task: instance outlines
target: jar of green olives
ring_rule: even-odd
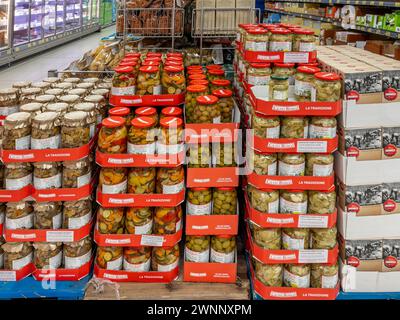
[[[269,100],[272,101],[288,101],[289,93],[289,80],[288,76],[282,76],[272,75],[269,84]]]
[[[231,90],[225,89],[219,89],[213,91],[212,94],[218,98],[218,106],[221,116],[221,123],[229,123],[233,122],[234,101],[232,96],[233,94]]]
[[[198,96],[196,99],[196,106],[193,112],[193,123],[221,123],[221,113],[218,104],[218,97],[211,95],[206,95],[204,96]]]
[[[236,240],[235,236],[227,235],[216,235],[211,237],[210,262],[215,263],[234,263],[236,259]]]
[[[188,235],[186,236],[185,251],[185,261],[192,262],[201,263],[205,263],[209,262],[210,246],[210,236],[191,235],[193,236]]]
[[[293,31],[292,29],[293,35],[293,51],[307,52],[311,52],[316,50],[316,39],[314,35],[314,31],[307,29],[294,29]]]
[[[206,143],[202,144],[189,144],[187,150],[188,164],[188,168],[209,168],[211,165],[211,148],[210,144]]]
[[[188,189],[187,198],[187,215],[210,215],[212,212],[212,190],[209,188],[201,187],[196,188],[192,188]]]
[[[201,96],[207,95],[208,91],[208,87],[207,87],[203,85],[188,85],[187,90],[185,98],[185,111],[186,123],[194,123],[194,111],[196,107],[197,104],[196,99]]]
[[[213,209],[212,214],[217,215],[232,215],[236,214],[237,210],[237,193],[235,187],[220,187],[218,188],[214,188],[213,195]]]

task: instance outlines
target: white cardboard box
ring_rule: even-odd
[[[348,265],[344,265],[339,258],[340,264],[340,271],[341,287],[344,292],[399,292],[400,288],[400,271],[387,272],[365,271],[359,271],[354,267]]]
[[[400,182],[400,158],[394,159],[371,160],[365,161],[358,161],[353,157],[347,157],[336,151],[335,156],[335,173],[344,184],[349,185],[362,185],[386,183]]]
[[[400,238],[400,213],[370,216],[357,216],[357,214],[353,212],[345,212],[338,206],[338,222],[337,227],[340,234],[347,240],[357,240],[368,239],[372,240],[377,239],[389,239],[391,238],[396,239]],[[400,290],[400,282],[399,284],[399,292]]]

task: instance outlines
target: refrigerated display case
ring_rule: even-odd
[[[56,30],[56,1],[54,0],[45,0],[44,4],[43,23],[43,27],[44,37],[48,37],[55,34]]]
[[[3,51],[9,48],[10,43],[9,42],[9,27],[10,5],[10,0],[0,0],[0,51]]]

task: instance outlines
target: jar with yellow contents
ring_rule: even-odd
[[[172,271],[178,266],[180,253],[178,243],[174,246],[168,247],[153,248],[152,255],[152,261],[151,263],[153,271],[166,272]]]
[[[149,207],[129,207],[126,212],[125,227],[127,233],[132,234],[140,235],[145,234],[151,234],[153,226],[153,208]]]
[[[137,194],[150,194],[155,192],[156,178],[156,168],[152,167],[146,168],[131,168],[129,172],[128,179],[128,193]]]
[[[141,108],[137,108],[134,113],[135,113],[135,117],[149,117],[155,120],[155,125],[158,125],[159,119],[157,109],[153,107],[139,107]]]
[[[185,79],[182,66],[175,66],[169,65],[171,66],[165,66],[163,70],[162,75],[161,81],[163,89],[163,93],[168,94],[180,94],[184,92],[186,87],[185,83]]]
[[[173,234],[180,230],[180,219],[178,215],[179,209],[175,207],[156,207],[155,210],[154,216],[153,233],[158,235]]]
[[[183,190],[184,186],[184,171],[183,166],[179,166],[175,168],[159,168],[157,172],[157,177],[156,192],[160,194],[175,194],[179,193]]]
[[[148,117],[135,117],[131,122],[131,126],[128,135],[128,145],[127,152],[130,154],[148,154],[150,155],[155,154],[156,148],[155,135],[156,137],[155,128],[155,119]]]
[[[162,88],[160,78],[160,71],[158,66],[144,66],[140,67],[137,82],[137,90],[136,94],[141,95],[158,95],[162,93]]]
[[[196,108],[197,102],[196,100],[198,97],[207,95],[208,91],[208,87],[204,85],[190,85],[187,87],[187,91],[185,97],[185,111],[186,123],[194,123],[194,111]]]
[[[160,134],[158,137],[158,142],[157,146],[158,154],[162,154],[169,153],[176,154],[184,150],[184,141],[183,124],[183,120],[179,118],[169,117],[165,117],[160,122],[160,128],[161,126]]]

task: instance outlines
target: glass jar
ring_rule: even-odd
[[[4,130],[2,144],[2,148],[5,150],[23,150],[30,149],[31,131],[31,114],[26,112],[18,112],[7,116],[4,122]]]
[[[74,230],[79,229],[89,223],[92,217],[92,203],[90,198],[86,198],[88,199],[83,199],[75,201],[65,201],[63,204],[63,229],[70,229]]]
[[[58,102],[63,102],[68,104],[68,109],[72,111],[74,109],[74,105],[80,101],[80,97],[77,95],[68,94],[60,96],[57,98]]]
[[[269,84],[272,71],[270,63],[250,63],[248,68],[246,72],[246,80],[247,84],[255,86],[262,86],[267,85]]]
[[[280,28],[270,29],[271,36],[270,34],[269,43],[269,51],[276,52],[288,52],[292,51],[292,35],[291,31],[286,29]]]
[[[268,46],[269,38],[268,31],[262,28],[254,28],[250,29],[250,27],[245,34],[244,43],[244,49],[248,51],[268,51]]]
[[[333,170],[334,156],[331,154],[306,154],[306,172],[305,172],[307,176],[330,176],[333,174]]]
[[[73,88],[80,89],[84,89],[88,91],[90,91],[94,89],[95,88],[95,84],[93,83],[79,83]]]
[[[125,125],[127,129],[129,129],[131,125],[131,122],[134,117],[134,116],[131,112],[130,108],[126,107],[114,107],[109,110],[109,116],[112,117],[121,117],[125,119]]]
[[[198,97],[206,95],[208,92],[208,87],[203,85],[191,85],[187,87],[187,91],[185,97],[185,111],[186,123],[194,123],[194,111],[196,108],[197,103],[197,99]]]
[[[150,155],[155,154],[156,148],[155,135],[156,137],[155,126],[156,124],[154,118],[144,117],[137,117],[132,120],[130,129],[128,135],[127,153],[132,154],[146,154]]]
[[[227,235],[216,235],[211,237],[210,262],[215,263],[234,263],[236,259],[236,240],[235,236]]]
[[[281,120],[281,138],[308,138],[308,127],[309,121],[307,117],[282,117]]]
[[[33,261],[37,269],[57,269],[61,267],[62,261],[62,242],[52,242],[54,243],[46,242],[33,242],[33,246],[35,250],[34,253],[34,257]]]
[[[213,150],[213,155],[214,165],[217,167],[236,167],[237,165],[237,156],[236,143],[232,142],[228,143],[224,143],[212,144]]]
[[[215,90],[211,93],[218,98],[218,103],[217,101],[218,106],[221,116],[221,122],[224,123],[229,123],[233,122],[234,101],[232,96],[233,94],[231,90],[225,89],[218,89],[220,90]]]
[[[156,178],[156,167],[149,167],[147,168],[131,168],[129,172],[128,179],[128,193],[137,194],[151,194],[155,192]]]
[[[34,102],[41,103],[45,106],[51,103],[57,102],[56,101],[56,96],[52,95],[46,95],[42,94],[44,95],[39,95],[35,96],[34,101]]]
[[[198,187],[196,188],[189,188],[187,194],[187,215],[211,215],[212,211],[212,192],[211,188]]]
[[[201,263],[205,263],[209,262],[210,246],[210,236],[191,235],[187,235],[185,242],[185,261],[192,262]]]
[[[155,120],[155,126],[158,125],[159,119],[157,109],[153,107],[140,107],[135,110],[135,117],[149,117]]]
[[[250,226],[252,233],[252,237],[255,243],[259,246],[264,249],[271,250],[280,250],[281,248],[281,229],[279,228],[262,228],[257,225],[251,222]]]
[[[185,82],[185,78],[182,66],[174,66],[170,65],[172,66],[165,66],[162,73],[162,77],[161,81],[163,88],[163,93],[168,94],[180,94],[184,92],[186,87]]]
[[[335,117],[311,117],[311,121],[309,127],[309,138],[324,139],[331,139],[336,137],[337,125],[337,121]]]
[[[60,229],[62,226],[62,202],[37,202],[33,204],[34,212],[34,229]]]
[[[275,63],[273,69],[272,75],[278,76],[281,77],[288,77],[289,83],[289,85],[293,85],[294,83],[294,76],[296,72],[295,65],[294,63]]]
[[[180,253],[179,252],[179,246],[177,243],[175,246],[169,247],[154,247],[152,251],[152,261],[151,263],[153,271],[168,272],[174,270],[178,266]]]
[[[127,192],[128,179],[127,178],[128,172],[128,168],[114,167],[116,168],[101,168],[99,178],[99,186],[104,194],[123,194]]]
[[[189,83],[190,86],[195,85],[199,85],[206,86],[208,88],[209,84],[209,81],[205,79],[203,80],[190,80]],[[205,94],[208,94],[208,90],[207,91]],[[216,81],[215,79],[214,81]]]
[[[280,116],[267,116],[258,113],[254,113],[251,118],[251,126],[254,131],[255,135],[261,138],[270,138],[272,139],[279,138],[280,130]]]
[[[136,94],[141,95],[157,95],[161,94],[162,89],[160,79],[160,75],[159,68],[155,66],[143,66],[139,68],[139,73],[137,81],[137,89],[138,89]]]
[[[166,107],[162,109],[160,115],[160,120],[167,117],[173,117],[183,119],[183,113],[181,108],[177,107]]]
[[[160,121],[161,133],[158,137],[158,142],[165,145],[175,145],[184,143],[183,124],[183,120],[178,118],[172,117],[166,117]]]
[[[51,103],[53,104],[48,104],[48,105],[43,107],[43,111],[52,112],[56,112],[61,119],[64,115],[64,114],[68,112],[68,104],[64,103]]]
[[[272,101],[288,101],[289,83],[288,77],[286,76],[282,76],[272,75],[270,80],[269,83],[269,100]]]
[[[231,90],[231,81],[226,79],[215,79],[217,80],[213,80],[210,84],[210,91],[212,92],[216,90]]]
[[[42,91],[43,92],[51,87],[51,83],[45,82],[33,82],[31,85],[31,87],[36,88],[40,88]]]
[[[4,89],[0,89],[0,116],[5,116],[18,112],[19,109],[18,106],[20,102],[18,98],[19,90],[20,89],[12,88],[8,88]]]
[[[46,189],[61,188],[62,184],[62,176],[61,172],[62,168],[59,162],[34,162],[33,180],[33,184],[36,190],[41,190]]]
[[[283,228],[282,231],[282,245],[283,249],[290,250],[300,250],[307,249],[309,248],[310,238],[310,230],[305,228]]]
[[[316,214],[330,214],[335,211],[336,203],[336,194],[334,186],[327,191],[309,191],[308,201],[309,201],[308,205],[308,209],[309,213]]]
[[[32,121],[31,142],[31,149],[58,149],[60,146],[61,139],[59,118],[57,113],[53,112],[43,112],[33,117]]]
[[[76,96],[80,97],[79,98],[79,101],[81,101],[86,94],[87,96],[88,90],[81,88],[76,88],[69,91],[69,95]],[[57,89],[51,89],[54,90],[59,90]],[[57,98],[60,99],[60,98],[61,97]]]
[[[59,88],[53,88],[46,90],[44,93],[44,95],[52,95],[56,97],[56,99],[64,93],[64,90]]]
[[[97,84],[100,80],[99,78],[95,77],[90,77],[88,78],[84,78],[83,81],[85,83],[92,83]]]
[[[127,143],[128,137],[127,129],[125,125],[125,119],[121,117],[113,116],[107,118],[102,121],[102,126],[99,133],[98,142],[98,148],[100,152],[111,154],[117,154],[126,153],[127,149]]]
[[[42,90],[39,88],[24,88],[26,89],[21,89],[19,95],[19,103],[21,104],[25,104],[30,103],[35,101],[35,97],[42,94]],[[2,97],[3,97],[1,94],[2,91],[0,89],[0,101],[2,101]],[[16,110],[10,113],[10,114],[18,111],[18,109],[14,109]]]
[[[301,190],[282,190],[280,195],[280,199],[279,203],[280,207],[280,212],[286,214],[307,214],[308,206],[307,208],[308,200],[308,196],[307,191]]]
[[[20,112],[27,112],[31,114],[31,116],[35,116],[40,113],[42,112],[42,110],[43,104],[34,102],[30,103],[24,104],[20,106]]]
[[[82,111],[74,111],[66,113],[63,117],[61,131],[61,148],[76,148],[84,145],[89,143],[90,139],[90,129],[87,123],[87,114]]]
[[[183,166],[179,166],[175,168],[159,168],[157,171],[157,177],[156,192],[159,194],[177,194],[181,192],[184,188],[184,178],[185,174],[184,171]]]
[[[30,163],[26,163],[20,162],[22,163],[8,163],[5,165],[4,176],[4,186],[6,190],[19,190],[31,184],[32,182],[32,166]]]
[[[124,234],[124,208],[106,208],[100,207],[98,214],[98,231],[102,234]]]
[[[92,90],[91,93],[93,95],[99,95],[105,97],[103,98],[108,100],[109,96],[109,94],[110,90],[105,88],[97,88],[99,89]],[[76,90],[83,90],[87,91],[84,89],[73,89]]]
[[[124,249],[124,254],[123,269],[130,272],[146,272],[150,271],[151,259],[151,255],[152,247],[141,247],[128,247]]]
[[[258,175],[269,175],[269,176],[277,174],[277,154],[272,153],[270,154],[263,154],[259,153],[254,150],[249,149],[247,152],[249,158],[248,164],[250,171],[255,173]]]
[[[326,249],[330,250],[335,248],[337,245],[337,229],[335,225],[334,227],[330,228],[325,228],[311,229],[311,248],[314,249]]]
[[[283,265],[279,264],[264,264],[256,260],[254,260],[255,266],[255,274],[257,279],[265,285],[271,287],[281,287],[283,283]]]
[[[9,230],[24,229],[33,229],[33,223],[34,219],[33,210],[31,203],[23,201],[18,202],[7,202],[6,209],[5,228]]]
[[[278,165],[278,175],[283,176],[304,176],[305,172],[305,156],[306,155],[302,154],[280,153],[278,157],[279,158]]]
[[[59,82],[61,83],[57,83],[53,85],[53,88],[58,88],[64,90],[66,93],[69,90],[73,89],[74,85],[72,83],[64,82]]]
[[[77,84],[81,82],[81,79],[77,77],[66,77],[68,78],[64,78],[63,80],[66,84],[67,83]]]
[[[294,33],[293,38],[293,51],[307,52],[311,52],[316,50],[316,39],[314,35],[314,31],[306,29],[294,29],[292,32]]]
[[[123,247],[99,247],[98,246],[97,251],[96,263],[100,268],[110,270],[121,270],[123,265]]]
[[[189,144],[187,149],[188,165],[189,168],[206,168],[210,167],[211,163],[211,149],[210,144],[206,143],[207,144]]]
[[[92,239],[88,236],[79,241],[73,242],[68,242],[64,243],[63,248],[63,264],[65,269],[77,269],[88,263],[90,261],[92,254]]]
[[[4,270],[18,270],[23,268],[29,264],[33,262],[33,248],[31,242],[7,242],[2,245],[2,249],[4,250]]]
[[[231,187],[220,187],[214,188],[213,195],[213,206],[212,215],[233,215],[237,214],[237,193],[235,188]]]
[[[0,236],[0,269],[4,269],[4,249],[3,251],[2,246],[5,242],[5,240],[3,236]]]
[[[218,98],[212,95],[207,95],[205,96],[200,96],[196,98],[196,106],[193,112],[193,123],[221,123],[221,113],[217,103],[218,103]]]
[[[284,268],[283,277],[283,281],[285,286],[289,287],[298,288],[309,288],[310,286],[310,265],[304,264],[286,264]]]
[[[279,213],[279,190],[268,189],[266,188],[258,189],[250,185],[249,184],[248,191],[252,208],[261,212],[266,213]]]
[[[326,264],[311,264],[311,288],[336,288],[338,285],[339,276],[338,273],[339,269],[337,263],[332,265]]]
[[[89,125],[90,133],[90,138],[93,138],[96,132],[97,126],[97,111],[94,103],[86,102],[82,102],[84,103],[78,103],[74,105],[73,110],[76,111],[81,111],[86,112],[87,116],[87,124]]]
[[[315,74],[315,85],[314,83],[315,91],[315,99],[312,101],[330,101],[334,102],[340,100],[341,94],[341,90],[342,86],[341,79],[339,75],[334,73],[320,72]]]
[[[214,80],[219,79],[225,79],[225,74],[224,70],[214,68],[216,69],[212,69],[208,70],[207,75],[207,79],[210,83]]]
[[[106,119],[107,113],[107,109],[108,109],[106,100],[105,99],[102,95],[98,95],[93,94],[89,95],[84,98],[84,102],[87,102],[94,103],[96,107],[98,117],[97,118],[97,124],[100,124],[105,117]]]
[[[311,97],[314,84],[314,74],[322,71],[318,68],[314,67],[303,66],[296,69],[294,88],[294,95],[296,101],[312,101]]]
[[[19,89],[19,90],[25,88],[29,88],[31,86],[32,82],[28,81],[19,81],[21,82],[16,82],[12,84],[12,88]]]
[[[147,234],[151,234],[153,226],[153,208],[149,207],[129,207],[127,209],[125,223],[125,228],[128,234],[133,234],[140,235]]]
[[[63,162],[62,179],[62,188],[80,188],[89,184],[91,180],[91,165],[89,157],[86,157],[79,160],[71,161],[67,161]]]
[[[159,235],[174,234],[180,230],[180,219],[178,215],[178,208],[172,207],[156,207],[155,209],[154,216],[153,233]]]
[[[119,66],[114,69],[115,73],[112,82],[111,94],[115,96],[125,96],[134,95],[136,91],[136,72],[132,66]]]

